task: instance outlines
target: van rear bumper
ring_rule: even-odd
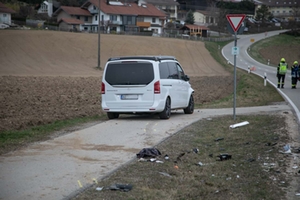
[[[153,105],[149,107],[138,107],[138,105],[135,106],[137,107],[123,107],[111,106],[107,106],[103,101],[101,105],[103,111],[105,112],[109,112],[124,113],[156,113],[161,112],[164,110],[165,106],[165,102],[163,101],[159,101],[158,103]]]

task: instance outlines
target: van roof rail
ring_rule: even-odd
[[[108,59],[108,61],[123,60],[139,59],[144,60],[152,60],[156,61],[167,60],[174,60],[178,61],[177,60],[174,56],[125,56],[121,57],[113,57]]]

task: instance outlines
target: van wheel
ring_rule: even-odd
[[[170,98],[167,98],[166,101],[164,110],[160,113],[159,114],[160,119],[169,119],[171,114],[171,103]]]
[[[185,114],[192,114],[194,111],[194,102],[193,95],[190,96],[190,97],[188,106],[184,109],[183,109]]]
[[[108,112],[107,115],[109,119],[114,119],[119,117],[119,114],[117,113]]]

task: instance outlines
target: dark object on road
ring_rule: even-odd
[[[149,157],[153,158],[158,156],[162,154],[161,153],[158,149],[154,148],[143,148],[137,155],[136,153],[138,159],[139,158],[145,158]]]
[[[220,159],[220,161],[227,160],[231,159],[232,157],[232,156],[226,153],[222,154],[221,154],[216,157],[219,157]]]
[[[108,189],[113,190],[120,190],[126,192],[127,192],[131,190],[133,186],[129,184],[113,184],[115,185],[111,185]]]

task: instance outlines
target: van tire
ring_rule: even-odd
[[[108,112],[107,115],[109,119],[114,119],[119,117],[119,114],[117,113]]]
[[[193,95],[190,96],[190,97],[188,106],[184,109],[183,109],[185,114],[192,114],[194,111],[194,102]]]
[[[171,103],[170,98],[167,98],[166,101],[164,110],[160,113],[159,114],[160,119],[169,119],[171,114]]]

